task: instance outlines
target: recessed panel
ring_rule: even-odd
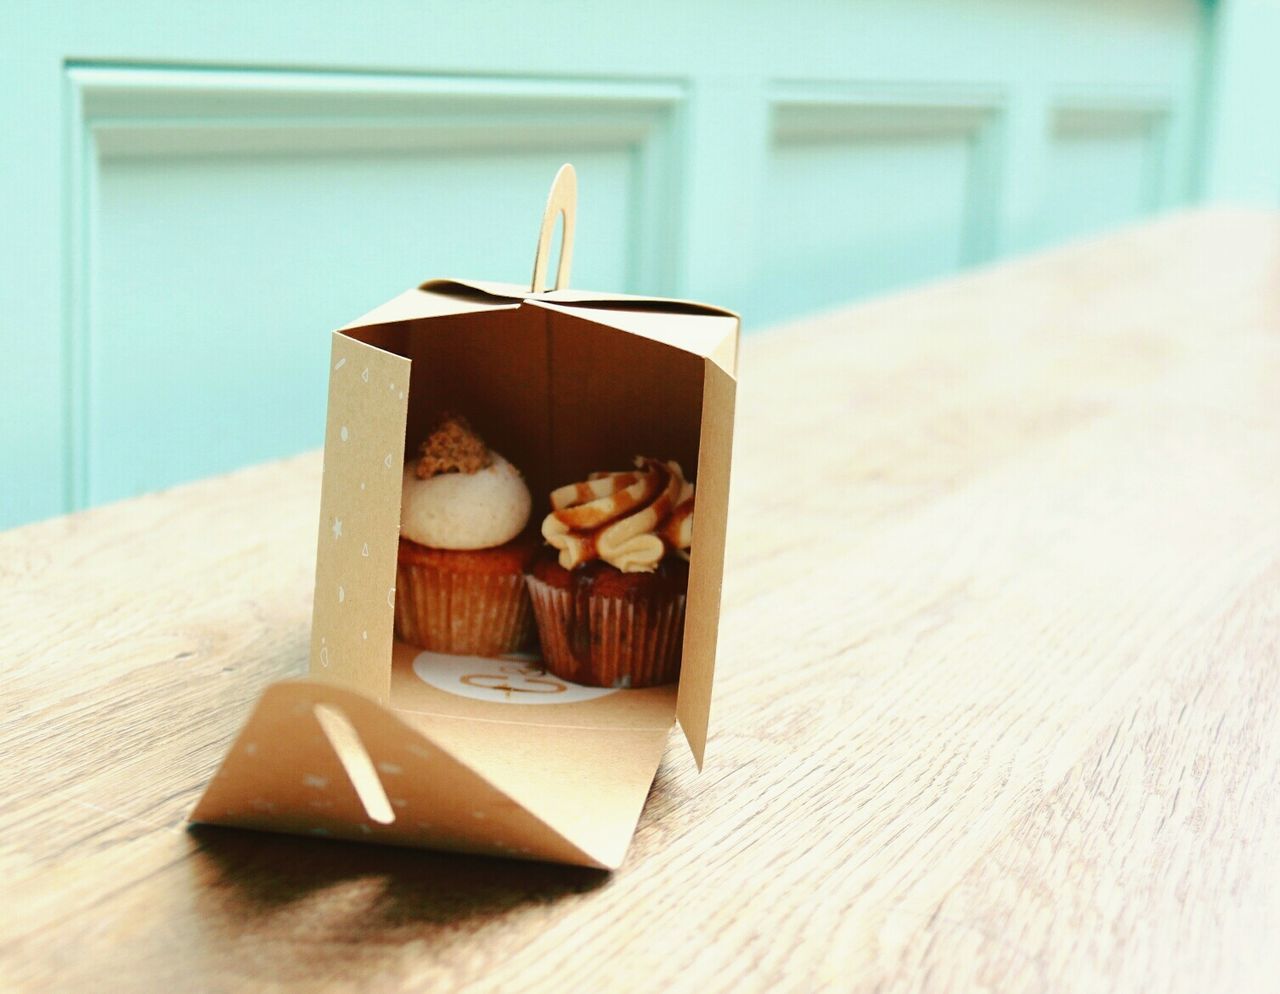
[[[1042,239],[1045,244],[1086,236],[1135,220],[1151,212],[1159,202],[1156,131],[1157,117],[1107,109],[1094,112],[1083,110],[1060,111],[1055,117],[1042,207]]]
[[[588,141],[555,148],[442,151],[386,148],[332,152],[310,146],[302,153],[201,149],[200,154],[103,154],[96,156],[96,209],[88,225],[92,234],[87,378],[89,503],[118,498],[320,445],[322,439],[329,332],[410,286],[437,275],[528,281],[547,187],[559,164],[570,158],[586,178],[581,190],[574,284],[608,290],[627,290],[638,169],[632,145],[602,146]]]
[[[974,134],[946,127],[935,132],[892,129],[780,141],[773,148],[762,227],[764,267],[759,277],[763,284],[752,296],[760,302],[752,319],[757,323],[794,316],[946,273],[965,261]]]

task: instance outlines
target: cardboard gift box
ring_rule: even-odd
[[[699,767],[703,763],[716,652],[728,495],[739,319],[730,312],[691,302],[568,290],[576,203],[576,177],[568,165],[558,173],[543,218],[531,287],[458,280],[429,280],[333,333],[309,677],[268,687],[191,815],[196,822],[616,868],[625,855],[674,721],[678,719]],[[481,436],[523,472],[534,500],[533,521],[541,520],[550,490],[596,471],[628,468],[638,453],[677,461],[697,486],[679,684],[642,689],[588,688],[557,679],[530,657],[480,658],[429,653],[395,640],[394,619],[403,466],[444,411],[464,411]],[[551,232],[560,216],[564,223],[555,289],[545,290]]]

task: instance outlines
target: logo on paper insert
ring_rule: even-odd
[[[563,680],[545,670],[537,659],[530,657],[487,658],[475,656],[459,656],[423,651],[413,661],[413,671],[428,685],[455,695],[479,701],[528,705],[576,703],[595,699],[616,692],[616,688],[588,687]]]

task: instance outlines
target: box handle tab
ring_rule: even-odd
[[[553,181],[542,220],[537,247],[530,293],[537,294],[546,292],[547,272],[552,235],[558,215],[563,215],[563,233],[553,290],[565,289],[569,284],[572,262],[577,199],[577,182],[575,168],[567,163],[560,167]]]

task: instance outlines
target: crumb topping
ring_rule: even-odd
[[[493,464],[493,455],[465,418],[460,415],[449,413],[443,416],[435,428],[419,448],[420,457],[415,472],[417,478],[424,479],[446,473],[474,473]]]

